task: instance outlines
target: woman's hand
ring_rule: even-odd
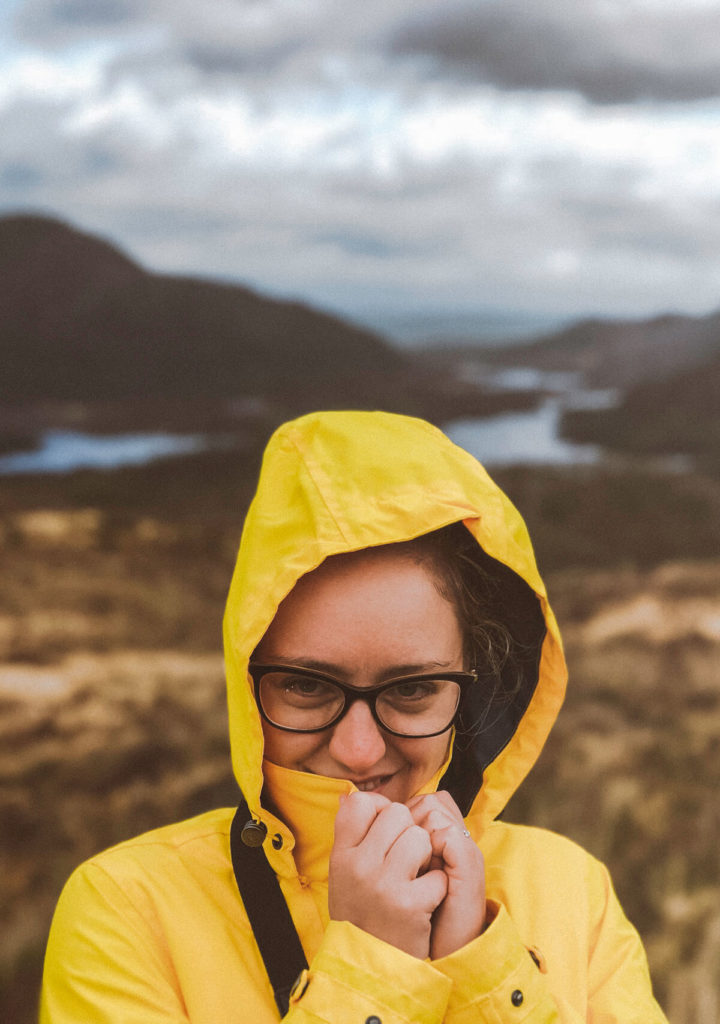
[[[430,943],[430,958],[435,959],[448,955],[478,936],[483,930],[486,915],[484,862],[482,854],[473,840],[465,835],[465,826],[460,810],[447,791],[413,797],[407,805],[414,822],[425,830],[429,836],[432,848],[431,869],[442,868],[447,878],[447,894],[433,916]]]
[[[427,829],[414,822],[412,813],[405,805],[391,802],[380,794],[357,792],[342,800],[335,824],[335,836],[329,871],[329,910],[331,919],[349,921],[365,931],[422,960],[430,954],[431,921],[433,913],[446,896],[449,877],[441,870],[431,869],[432,839]]]

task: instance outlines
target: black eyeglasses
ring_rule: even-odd
[[[411,675],[389,680],[375,687],[364,688],[348,685],[327,674],[301,667],[250,663],[249,670],[261,715],[268,723],[281,730],[303,733],[320,732],[338,723],[356,700],[366,701],[378,726],[393,735],[404,737],[427,738],[441,734],[450,728],[455,718],[463,688],[477,681],[476,672],[451,672]]]

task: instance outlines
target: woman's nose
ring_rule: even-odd
[[[356,700],[339,723],[333,728],[329,744],[329,751],[333,758],[354,772],[366,771],[374,766],[385,755],[386,745],[380,729],[373,716],[368,704],[362,700]]]

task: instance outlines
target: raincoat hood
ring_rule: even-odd
[[[418,419],[383,412],[321,412],[305,416],[279,427],[266,447],[257,491],[247,515],[223,621],[232,758],[235,776],[252,813],[260,811],[263,782],[263,732],[247,670],[250,656],[273,619],[279,605],[298,580],[331,555],[407,540],[461,521],[488,556],[525,581],[530,608],[524,648],[532,647],[525,666],[519,706],[489,735],[481,731],[473,738],[473,699],[464,710],[467,741],[454,743],[452,757],[440,785],[452,793],[465,815],[489,821],[499,813],[538,757],[564,697],[566,670],[558,630],[539,575],[527,530],[518,512],[477,461],[430,424]]]

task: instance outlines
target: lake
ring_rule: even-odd
[[[443,425],[449,437],[487,466],[525,463],[568,465],[594,463],[603,458],[603,449],[598,445],[573,443],[560,438],[560,422],[564,411],[574,409],[606,408],[617,403],[620,395],[613,389],[588,389],[583,386],[582,374],[574,372],[549,372],[527,367],[502,367],[491,370],[471,358],[457,368],[460,378],[481,385],[489,391],[538,393],[544,395],[537,408],[526,412],[515,412],[482,419],[474,418],[455,420]]]
[[[210,439],[202,435],[176,435],[162,432],[109,435],[87,434],[79,431],[49,430],[42,434],[40,445],[34,451],[11,453],[0,457],[0,474],[43,473],[63,473],[85,468],[100,469],[111,469],[126,465],[136,465],[146,463],[158,458],[185,454],[202,450],[210,445]]]
[[[81,469],[111,469],[129,465],[145,464],[157,459],[197,452],[216,446],[217,437],[202,435],[175,435],[164,433],[136,433],[117,435],[91,435],[76,431],[51,430],[44,433],[37,450],[7,454],[0,458],[0,475],[48,473],[64,473]],[[578,464],[597,461],[603,454],[598,446],[573,444],[558,438],[558,427],[563,405],[558,398],[544,400],[536,411],[508,414],[482,419],[461,419],[444,424],[444,430],[452,440],[487,465],[506,465],[520,463]]]
[[[594,463],[601,459],[603,452],[599,445],[575,444],[561,439],[558,435],[559,422],[563,409],[558,399],[548,399],[536,411],[507,414],[485,419],[461,419],[444,424],[444,430],[453,441],[488,466],[526,463],[567,465]]]
[[[559,438],[560,419],[566,409],[609,407],[618,401],[618,392],[611,390],[593,390],[585,388],[580,373],[548,372],[528,367],[489,367],[469,357],[459,363],[456,371],[459,378],[492,392],[528,392],[542,396],[537,408],[524,412],[514,412],[486,418],[469,418],[446,422],[443,428],[450,438],[489,467],[522,463],[567,465],[593,463],[603,457],[600,446],[572,443]],[[215,434],[181,434],[154,432],[101,435],[68,430],[48,430],[42,434],[37,450],[6,454],[0,458],[0,475],[27,473],[63,473],[85,468],[106,469],[147,463],[157,459],[197,452],[227,443],[229,439]]]

